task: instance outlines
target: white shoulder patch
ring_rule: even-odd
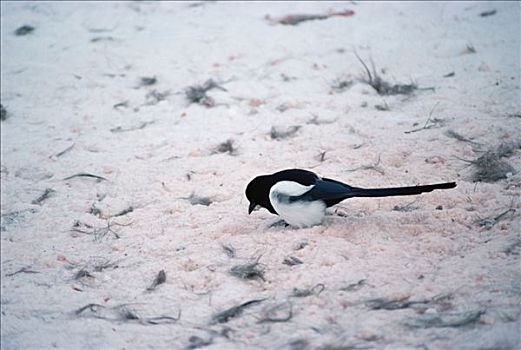
[[[296,182],[290,181],[280,181],[273,186],[270,190],[270,196],[274,192],[288,196],[298,196],[303,194],[310,190],[314,185],[306,186],[302,185]]]
[[[284,221],[293,226],[300,227],[310,227],[321,223],[325,214],[326,206],[324,202],[319,200],[310,202],[302,201],[288,202],[280,199],[282,194],[283,197],[290,196],[298,196],[304,194],[314,187],[313,185],[305,186],[293,181],[281,181],[274,185],[270,190],[269,198],[272,205],[276,211]]]

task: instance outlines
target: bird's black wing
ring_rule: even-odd
[[[316,174],[310,171],[305,170],[301,169],[288,169],[281,171],[277,172],[271,175],[272,181],[273,179],[273,184],[280,181],[291,181],[296,182],[304,186],[314,185],[319,178]]]
[[[324,201],[328,207],[337,204],[343,200],[353,196],[351,187],[341,182],[326,178],[322,178],[317,180],[314,185],[312,189],[305,193],[299,196],[294,196],[290,198],[290,201],[298,201],[305,200],[309,201],[320,200]]]

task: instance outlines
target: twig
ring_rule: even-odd
[[[338,290],[344,291],[348,291],[350,292],[352,291],[356,291],[360,289],[365,285],[366,285],[366,280],[364,279],[362,279],[355,283],[352,283],[344,287],[342,287]]]
[[[52,155],[48,158],[58,158],[60,157],[71,150],[72,150],[75,145],[73,142],[72,144],[65,149],[61,151],[54,155]]]
[[[112,217],[116,217],[125,215],[134,211],[134,208],[131,206],[127,207],[129,208],[124,209],[118,213],[112,216]]]
[[[447,129],[445,133],[446,136],[453,138],[459,141],[470,143],[476,145],[480,145],[482,144],[473,141],[463,136],[455,131],[451,129]]]
[[[517,209],[511,208],[510,208],[493,217],[490,217],[479,220],[479,225],[486,228],[488,230],[490,229],[496,224],[506,215],[509,213],[515,213]]]
[[[385,174],[385,172],[383,168],[378,166],[379,165],[381,160],[380,155],[379,155],[376,163],[372,165],[363,165],[353,169],[348,169],[344,171],[351,172],[352,172],[360,170],[373,170],[383,175]]]
[[[432,107],[427,120],[426,121],[423,127],[416,129],[411,130],[409,131],[405,131],[406,135],[407,134],[420,131],[423,130],[433,128],[436,123],[440,123],[438,119],[437,122],[429,126],[427,126],[430,120],[435,109],[439,104],[440,103],[439,101],[435,103],[433,107]]]
[[[82,173],[78,173],[65,178],[62,180],[68,180],[77,177],[87,177],[94,178],[98,181],[97,182],[103,181],[107,181],[107,179],[103,177],[88,173],[80,172]]]
[[[19,270],[15,272],[6,274],[5,277],[10,277],[20,273],[25,273],[34,274],[41,273],[38,271],[29,270],[27,267],[24,267]]]
[[[42,202],[51,197],[52,194],[56,192],[56,191],[50,188],[46,188],[44,192],[37,198],[35,199],[31,202],[32,204],[41,205],[42,203]]]
[[[226,323],[231,319],[236,317],[242,314],[242,311],[246,308],[251,306],[262,302],[267,299],[263,298],[264,299],[257,299],[251,300],[217,313],[213,315],[210,324],[221,323]]]
[[[81,229],[81,227],[85,227],[89,229],[93,228],[92,226],[76,221],[73,226],[72,231],[73,231],[90,235],[94,235],[94,238],[97,242],[107,235],[107,233],[112,233],[116,239],[120,238],[119,234],[112,229],[113,226],[131,226],[132,222],[125,224],[116,223],[116,222],[111,223],[109,218],[107,220],[107,224],[105,227],[95,228],[91,230],[87,231],[88,230]]]

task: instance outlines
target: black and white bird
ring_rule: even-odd
[[[426,192],[430,192],[436,189],[448,189],[456,187],[455,182],[419,186],[372,189],[353,187],[338,181],[321,177],[310,171],[299,169],[288,169],[269,175],[258,176],[249,183],[246,189],[246,196],[249,201],[249,214],[260,206],[272,213],[280,216],[287,224],[297,227],[310,227],[321,223],[325,215],[326,208],[334,205],[346,199],[354,197],[380,197],[395,196],[416,195]]]

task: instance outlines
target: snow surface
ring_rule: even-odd
[[[1,102],[8,116],[1,124],[1,347],[9,349],[239,349],[519,349],[521,308],[520,221],[521,156],[518,149],[506,160],[515,170],[504,179],[489,183],[472,181],[472,160],[503,143],[520,142],[521,7],[519,2],[207,2],[1,2]],[[278,218],[263,210],[247,215],[246,185],[253,177],[296,166],[358,187],[385,187],[457,181],[457,188],[408,197],[351,199],[333,207],[321,226],[300,230],[273,224]],[[390,84],[415,82],[421,88],[412,95],[382,96],[359,79],[366,73],[354,52]],[[275,21],[289,14],[325,14],[346,9],[355,10],[353,17],[336,16],[285,27]],[[223,87],[208,90],[207,106],[186,100],[186,88],[211,80]],[[229,274],[233,266],[257,261],[264,277],[247,280]],[[263,299],[222,324],[211,320],[214,314],[254,299]],[[379,298],[419,302],[393,310],[377,309],[370,300]],[[147,292],[160,270],[166,272],[166,282]],[[34,32],[18,37],[13,32],[24,24],[34,26]],[[294,131],[286,137],[273,139],[271,130]],[[229,140],[234,151],[219,153],[219,145]],[[294,288],[311,290],[308,297],[294,297]],[[447,136],[447,130],[454,130],[472,143]],[[81,172],[106,178],[72,177]],[[52,189],[47,199],[36,201],[46,189]],[[141,78],[156,78],[154,85],[143,84]],[[179,318],[150,323],[157,316]],[[483,17],[480,13],[493,10],[497,13]]]

